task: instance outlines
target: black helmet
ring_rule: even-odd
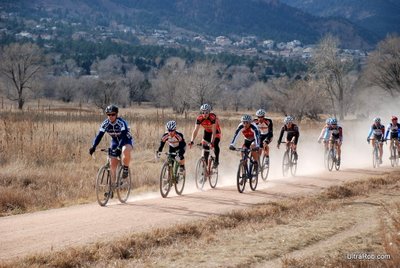
[[[105,112],[106,114],[113,113],[118,113],[119,110],[117,106],[115,105],[110,105],[106,107]]]

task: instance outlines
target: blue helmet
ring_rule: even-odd
[[[338,122],[336,118],[332,118],[330,122],[331,125],[337,125]]]

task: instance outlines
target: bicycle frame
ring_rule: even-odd
[[[201,142],[203,143],[197,144],[198,148],[202,150],[202,155],[198,161],[197,160],[195,177],[196,187],[199,189],[203,189],[206,180],[208,180],[211,187],[211,188],[215,188],[218,180],[218,169],[214,169],[212,168],[214,161],[215,163],[215,158],[213,154],[211,152],[211,144],[205,141]],[[209,155],[207,160],[206,162],[205,153],[209,153]],[[208,149],[203,147],[204,145],[209,147],[208,148]]]
[[[251,154],[252,151],[258,151],[258,149],[237,148],[236,151],[240,151],[241,153],[241,160],[240,160],[238,172],[237,177],[237,187],[239,192],[242,193],[244,190],[247,179],[249,182],[251,190],[255,191],[258,183],[258,170],[259,169],[255,170],[255,174],[253,174],[255,165],[257,163],[253,158]],[[242,167],[244,172],[240,172],[242,171]]]
[[[181,196],[185,183],[185,177],[184,173],[182,174],[178,174],[179,162],[176,158],[178,154],[175,152],[166,152],[167,158],[164,162],[161,170],[160,179],[160,191],[162,198],[166,198],[172,186],[174,185],[176,193]]]
[[[295,152],[293,149],[294,143],[291,141],[287,142],[280,142],[286,144],[286,148],[285,152],[283,156],[282,169],[283,176],[287,176],[287,174],[289,170],[290,169],[292,176],[295,176],[296,175],[297,167],[297,160],[295,160],[294,153]]]

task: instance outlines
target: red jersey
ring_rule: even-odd
[[[196,124],[200,125],[204,127],[205,132],[212,132],[212,128],[213,124],[216,124],[216,138],[220,138],[221,136],[221,129],[217,119],[217,117],[214,113],[210,113],[207,118],[202,114],[199,115],[196,120]]]

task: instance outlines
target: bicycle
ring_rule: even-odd
[[[160,191],[162,198],[166,198],[168,195],[172,186],[174,185],[175,190],[178,195],[182,194],[185,184],[185,173],[179,172],[179,160],[176,159],[178,154],[174,152],[166,152],[167,158],[163,164],[160,175]]]
[[[110,149],[101,149],[100,151],[107,153],[107,161],[98,171],[96,179],[96,183],[95,187],[97,200],[100,206],[105,206],[108,202],[111,197],[112,199],[115,191],[117,192],[117,197],[121,203],[126,203],[129,197],[132,185],[131,178],[131,173],[128,169],[128,177],[122,178],[123,169],[122,166],[122,161],[120,157],[118,157],[119,161],[116,171],[116,183],[112,183],[111,168],[111,159],[108,153]]]
[[[373,149],[372,154],[373,169],[374,168],[378,168],[380,166],[381,162],[379,150],[379,145],[383,143],[383,141],[381,141],[375,140]]]
[[[289,168],[293,177],[294,176],[296,175],[297,167],[297,160],[295,156],[295,151],[293,151],[291,144],[293,143],[290,141],[288,142],[280,142],[283,143],[287,143],[286,151],[285,152],[283,156],[282,164],[282,168],[283,176],[287,176],[288,174]]]
[[[258,151],[258,149],[236,148],[235,147],[235,151],[239,151],[242,153],[242,157],[239,164],[237,174],[237,188],[239,192],[239,193],[243,193],[244,189],[245,189],[246,181],[248,180],[252,191],[255,191],[258,183],[258,167],[256,164],[256,162],[251,155],[251,151]]]
[[[329,171],[331,171],[333,170],[333,166],[335,166],[335,169],[338,171],[340,167],[340,162],[338,161],[337,150],[335,145],[335,141],[332,139],[330,139],[329,142],[329,147],[326,158],[327,158],[327,167]]]
[[[397,138],[394,138],[390,139],[390,157],[391,165],[392,167],[397,166],[398,166],[399,162],[399,155],[398,146],[399,140]]]
[[[215,188],[217,184],[218,180],[218,168],[213,168],[215,160],[214,156],[210,154],[211,149],[211,144],[207,142],[204,142],[200,144],[197,144],[197,148],[198,147],[204,150],[203,151],[202,155],[198,160],[196,166],[195,177],[196,187],[201,190],[204,186],[205,182],[208,180],[211,188]],[[205,158],[204,153],[209,153],[208,163],[207,163]],[[208,149],[203,148],[203,144],[204,145],[208,146]]]
[[[261,154],[262,152],[262,159],[260,156],[261,162],[260,169],[261,177],[263,181],[266,181],[268,177],[270,165],[270,157],[265,155],[265,151],[263,147]]]

